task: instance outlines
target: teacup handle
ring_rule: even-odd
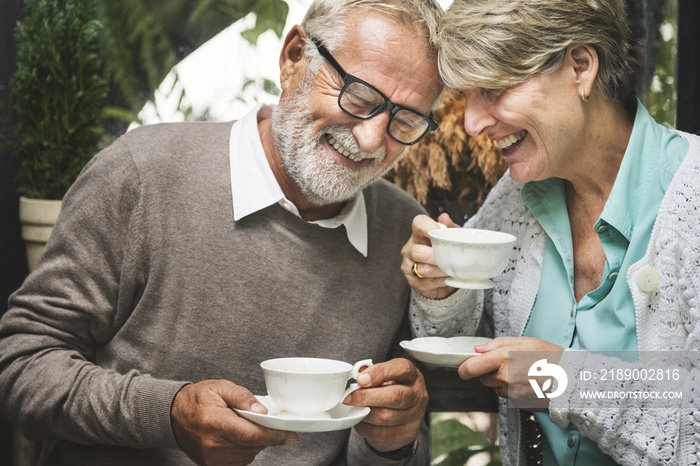
[[[354,364],[353,369],[351,374],[351,378],[355,379],[360,375],[360,370],[364,367],[368,367],[373,365],[372,359],[366,359],[358,362]],[[360,388],[359,384],[355,383],[351,383],[340,398],[341,402],[349,395],[353,392]]]

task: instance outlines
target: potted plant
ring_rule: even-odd
[[[23,236],[28,248],[28,263],[31,271],[42,250],[60,208],[60,203],[65,193],[85,165],[97,151],[102,135],[100,124],[103,101],[107,93],[107,82],[101,75],[102,64],[99,54],[98,32],[100,26],[95,16],[95,0],[26,0],[26,18],[17,26],[17,71],[10,83],[10,123],[13,134],[13,150],[21,159],[18,177],[20,194],[20,219],[28,224],[23,227]]]

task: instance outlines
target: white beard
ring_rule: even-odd
[[[273,110],[272,127],[278,153],[290,177],[299,188],[307,201],[314,205],[321,206],[345,201],[355,196],[359,191],[379,178],[391,169],[391,165],[385,168],[377,168],[386,157],[386,148],[382,148],[374,154],[364,153],[358,146],[355,138],[348,126],[334,125],[326,127],[317,134],[313,133],[313,120],[307,96],[311,88],[311,80],[305,79],[291,96],[281,100],[278,106]],[[364,159],[371,158],[371,162],[362,168],[356,169],[347,168],[328,156],[322,143],[326,133],[330,134],[348,151]]]

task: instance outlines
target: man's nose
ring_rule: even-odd
[[[390,111],[383,111],[375,116],[366,120],[361,120],[356,123],[353,128],[353,133],[362,151],[370,154],[374,153],[383,147],[387,136],[387,129],[390,116]]]
[[[465,107],[464,126],[465,130],[470,136],[474,137],[478,136],[487,130],[496,123],[496,118],[492,115],[491,110],[493,103],[483,97],[480,91],[469,91],[465,93]]]

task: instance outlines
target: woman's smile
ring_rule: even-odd
[[[506,151],[512,148],[518,143],[528,134],[526,130],[523,130],[518,133],[512,134],[500,139],[494,139],[498,146],[502,151]]]

